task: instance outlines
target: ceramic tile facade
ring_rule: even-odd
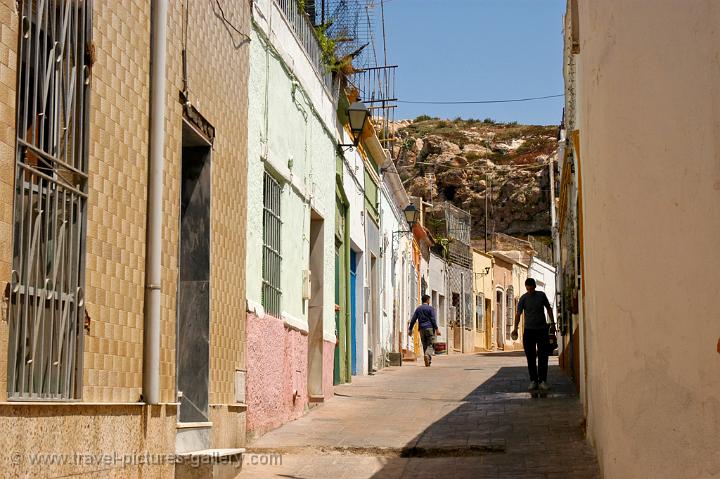
[[[209,5],[186,1],[169,3],[167,39],[166,130],[164,177],[161,307],[161,402],[175,403],[176,294],[177,290],[183,105],[178,101],[183,87],[182,49],[186,46],[189,101],[216,130],[212,149],[210,349],[209,399],[212,419],[223,424],[214,434],[216,447],[236,447],[244,442],[244,411],[235,404],[235,370],[245,369],[245,258],[248,46],[244,36],[234,31],[250,31],[249,2],[224,2],[222,15],[214,1]],[[151,14],[149,1],[133,0],[110,2],[95,0],[93,18],[94,65],[92,69],[86,259],[86,309],[91,319],[90,332],[85,336],[83,403],[133,403],[139,401],[142,391],[143,322],[149,115]],[[15,0],[0,0],[0,288],[4,289],[10,276],[12,256],[12,215],[15,150],[15,110],[18,28]],[[103,412],[93,405],[19,407],[0,403],[0,414],[6,422],[2,429],[40,431],[46,427],[40,419],[51,413],[67,436],[79,431],[112,429],[115,415],[129,416],[121,421],[141,420],[141,406],[104,406]],[[3,304],[0,325],[0,401],[6,401],[8,327]],[[161,415],[165,421],[157,449],[166,452],[174,452],[175,412]],[[88,452],[102,449],[104,443],[87,443]],[[132,427],[118,429],[118,436],[135,433]],[[23,447],[32,450],[32,437],[24,438]]]

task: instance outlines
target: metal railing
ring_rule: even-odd
[[[83,294],[84,276],[85,228],[87,208],[88,93],[90,78],[86,49],[91,34],[92,0],[24,0],[19,7],[21,16],[18,68],[13,252],[13,268],[9,288],[8,399],[33,400],[67,400],[80,398],[82,389],[82,363],[85,312]]]
[[[394,118],[394,113],[397,106],[396,101],[395,88],[397,65],[391,65],[366,68],[357,70],[350,76],[349,81],[358,91],[361,99],[368,107],[373,123],[381,128],[380,140],[386,148],[392,144],[393,139],[389,127]]]
[[[321,47],[315,31],[315,27],[306,13],[300,10],[299,6],[296,0],[273,0],[274,2],[282,12],[313,66],[322,79],[325,85],[332,94],[333,92],[333,77],[324,61]]]

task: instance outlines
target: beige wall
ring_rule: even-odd
[[[95,2],[93,33],[96,57],[92,72],[91,92],[86,297],[91,324],[85,343],[83,399],[87,401],[138,402],[142,385],[142,352],[148,137],[150,8],[147,2],[136,0],[120,3]],[[244,366],[244,267],[245,181],[247,141],[247,45],[239,35],[231,37],[223,23],[210,8],[190,8],[188,36],[188,66],[191,101],[217,130],[212,159],[212,247],[211,403],[233,401],[234,370]],[[164,197],[161,356],[161,396],[163,402],[175,401],[175,334],[182,109],[178,98],[182,85],[182,2],[173,2],[169,15],[168,38],[168,69]],[[0,18],[8,17],[2,26],[2,104],[0,120],[0,186],[0,229],[0,278],[4,287],[10,275],[12,248],[12,216],[15,126],[14,118],[17,18],[12,1],[4,0],[0,7]],[[243,32],[249,28],[248,6],[243,3],[225,10],[226,17]],[[1,322],[0,343],[6,349],[8,324]],[[1,378],[6,379],[6,350],[0,353]],[[7,397],[3,386],[0,399]]]
[[[249,45],[246,38],[234,31],[233,27],[248,35],[250,30],[249,1],[221,2],[226,19],[232,26],[225,25],[214,2],[202,3],[190,2],[170,2],[168,37],[168,66],[166,144],[164,223],[165,237],[171,247],[165,249],[163,259],[163,344],[160,350],[165,351],[163,377],[172,379],[170,390],[164,387],[164,399],[174,401],[175,321],[178,229],[180,201],[180,158],[182,109],[178,97],[183,87],[181,58],[183,22],[183,3],[190,4],[187,56],[190,101],[215,129],[216,135],[211,158],[212,184],[211,249],[210,404],[234,404],[234,384],[235,368],[245,369],[245,247],[247,155],[247,128]]]
[[[18,33],[18,17],[15,13],[15,0],[0,0],[0,291],[4,291],[10,278],[12,267],[12,245],[13,197],[16,127],[15,113]],[[5,400],[7,396],[7,340],[8,336],[7,305],[3,300],[0,318],[0,400]]]
[[[637,1],[605,0],[601,2],[580,2],[580,42],[578,102],[584,217],[585,299],[585,342],[587,349],[588,434],[597,448],[605,477],[707,478],[720,476],[720,357],[716,348],[720,331],[717,303],[720,225],[720,43],[720,3],[714,0],[671,0]]]
[[[512,263],[506,261],[495,256],[493,270],[493,313],[496,318],[500,313],[500,318],[496,322],[495,327],[492,332],[492,344],[497,348],[504,349],[506,305],[506,295],[507,287],[512,285]],[[502,290],[502,304],[497,303],[497,292],[498,288]],[[501,340],[497,341],[500,335]]]
[[[490,299],[492,304],[495,294],[493,284],[493,261],[492,256],[477,251],[473,251],[473,273],[474,279],[473,283],[475,296],[478,294],[483,294],[485,299]],[[492,317],[488,317],[484,312],[485,332],[475,329],[475,348],[489,349],[492,343],[491,336]],[[477,309],[476,298],[473,299],[473,307]],[[490,267],[489,273],[485,275],[485,268]],[[476,328],[475,320],[473,320],[473,327]],[[473,318],[475,318],[476,312],[474,311]],[[493,309],[490,314],[495,314]]]

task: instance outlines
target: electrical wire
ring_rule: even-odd
[[[250,37],[235,26],[226,16],[221,4],[220,4],[219,0],[214,0],[220,12],[219,16],[216,12],[216,16],[224,22],[228,29],[232,29],[234,31],[243,38],[244,41],[250,41]]]
[[[555,95],[550,95],[544,96],[513,99],[491,100],[467,101],[419,101],[397,100],[397,103],[412,104],[426,104],[445,105],[468,104],[491,104],[504,103],[523,102],[540,100],[554,98],[564,97],[564,94],[559,94]]]

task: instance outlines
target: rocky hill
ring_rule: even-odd
[[[391,129],[399,138],[392,153],[399,173],[408,192],[431,203],[438,203],[446,200],[471,213],[473,220],[472,238],[483,238],[485,229],[486,194],[488,196],[488,230],[515,236],[550,236],[550,190],[548,161],[557,149],[557,127],[495,123],[491,120],[442,120],[423,116],[414,120],[393,122]]]

